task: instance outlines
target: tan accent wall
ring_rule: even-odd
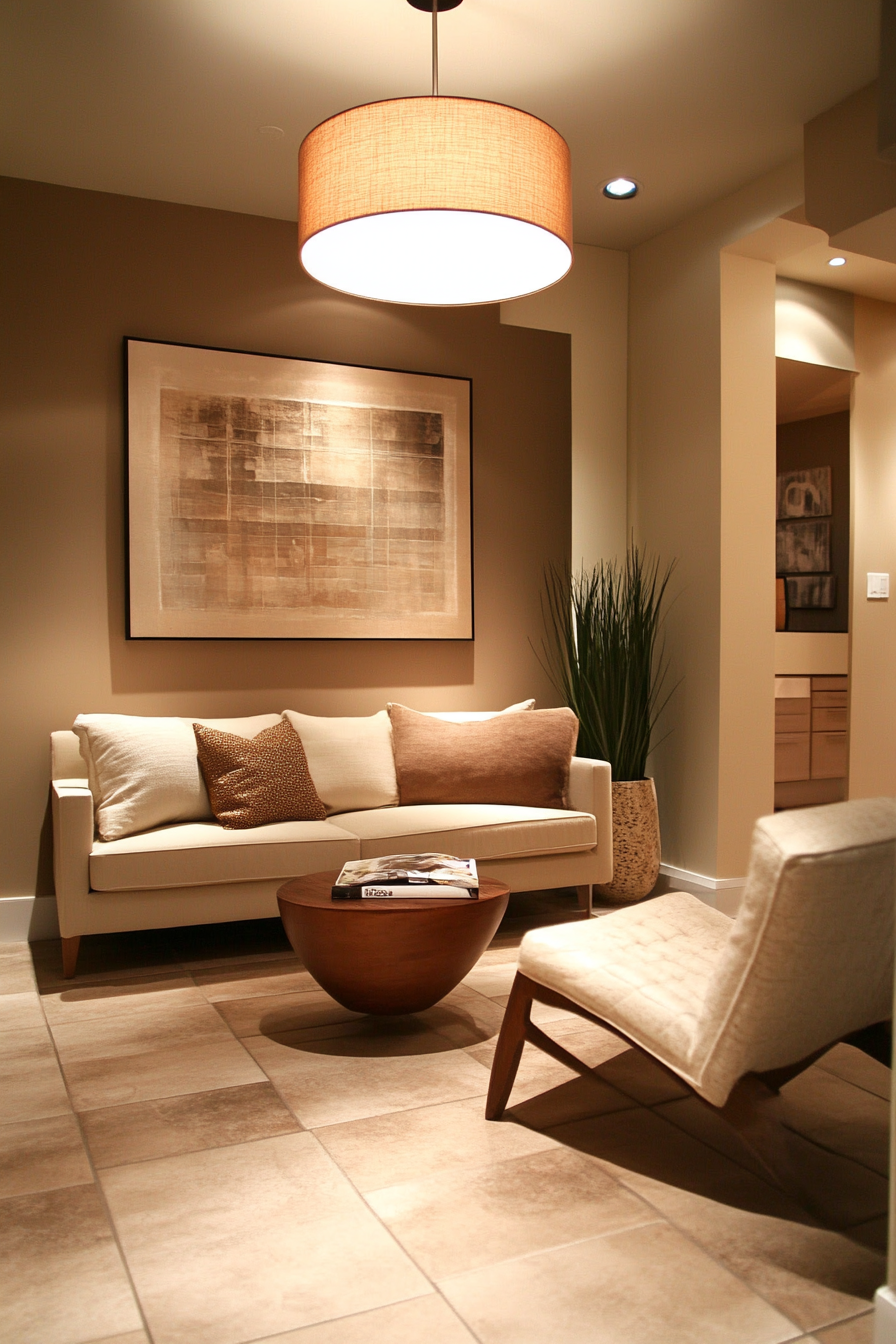
[[[715,878],[740,877],[753,818],[768,809],[762,801],[772,780],[773,596],[768,556],[752,561],[729,595],[734,559],[744,547],[747,528],[731,520],[734,487],[748,470],[754,448],[749,435],[733,435],[730,409],[723,438],[722,357],[723,342],[721,250],[797,205],[802,197],[801,167],[794,161],[632,251],[630,265],[629,413],[630,435],[629,470],[630,514],[637,538],[665,560],[678,560],[667,638],[672,680],[681,680],[660,730],[669,733],[650,760],[659,796],[664,862]],[[728,608],[729,596],[745,607],[735,647],[752,661],[757,687],[768,681],[768,691],[752,690],[745,722],[739,727],[728,722],[738,701],[733,659],[721,653],[724,605],[726,634],[741,612]],[[765,280],[743,286],[743,305],[762,348],[771,340],[770,374],[761,373],[760,408],[774,388],[773,325],[767,330],[753,307]],[[720,777],[722,760],[736,789],[738,772],[748,781],[743,805],[732,800]],[[768,463],[770,492],[774,483],[774,402],[768,443],[758,444],[760,460]],[[761,515],[764,484],[745,503],[753,521]],[[734,351],[736,312],[725,315],[726,349]],[[764,356],[758,348],[741,352],[764,370]],[[773,548],[774,512],[770,505],[767,536]],[[760,791],[756,780],[765,767],[769,783]],[[767,609],[768,635],[758,629]],[[773,324],[773,288],[767,322]],[[722,534],[734,525],[731,543]]]
[[[896,795],[896,559],[896,304],[855,296],[856,361],[859,373],[854,382],[851,428],[852,569],[849,791],[851,798]],[[888,572],[892,578],[889,600],[867,600],[866,591],[867,572]]]
[[[69,725],[79,711],[226,716],[292,708],[314,714],[369,714],[393,698],[422,709],[500,707],[533,694],[543,706],[557,701],[530,645],[541,637],[540,592],[543,564],[568,559],[570,548],[570,342],[565,335],[501,325],[497,306],[451,311],[365,303],[324,289],[306,277],[297,265],[295,224],[273,220],[2,178],[3,287],[2,518],[3,629],[0,638],[4,667],[0,891],[17,896],[51,891],[48,815],[48,732]],[[473,378],[475,642],[125,641],[124,631],[123,421],[121,340],[123,335]]]
[[[540,293],[501,304],[501,322],[572,334],[572,564],[589,567],[625,552],[627,533],[627,376],[628,254],[577,243],[572,271],[558,284]]]

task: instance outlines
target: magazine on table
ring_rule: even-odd
[[[437,853],[397,854],[347,862],[343,867],[332,890],[333,899],[405,899],[411,898],[460,899],[476,899],[479,893],[479,882],[475,860]]]

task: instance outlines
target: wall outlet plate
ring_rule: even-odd
[[[887,599],[889,596],[889,573],[869,573],[867,575],[867,599]]]

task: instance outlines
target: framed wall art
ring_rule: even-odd
[[[472,639],[470,380],[128,339],[126,343],[129,638],[207,638]]]

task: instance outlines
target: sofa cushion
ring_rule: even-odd
[[[94,841],[89,860],[90,887],[97,891],[122,891],[282,879],[305,873],[340,868],[344,862],[361,856],[358,837],[327,821],[296,821],[276,823],[242,831],[226,830],[215,822],[189,823],[154,830],[110,842]]]
[[[287,709],[283,715],[299,735],[307,758],[309,770],[317,792],[329,814],[396,805],[398,798],[390,720],[385,709],[366,717],[325,717],[308,715]]]
[[[112,840],[165,824],[210,818],[212,814],[198,759],[191,719],[111,714],[79,714],[73,726],[79,740],[95,805],[96,826],[103,840]],[[234,720],[200,720],[212,726],[247,737],[282,721],[281,715],[262,715]]]
[[[246,829],[283,821],[302,820],[326,820],[326,810],[315,790],[299,735],[284,718],[250,739],[195,723],[194,727],[200,764],[216,819],[228,829]]]
[[[597,842],[595,818],[590,814],[564,810],[487,804],[433,804],[409,806],[339,815],[339,826],[360,837],[360,858],[377,857],[396,852],[438,852],[479,859],[503,858],[591,850]]]
[[[497,715],[486,721],[458,723],[441,721],[398,704],[390,704],[396,772],[401,805],[449,803],[495,803],[527,807],[562,808],[567,806],[569,767],[578,731],[578,718],[567,708]]]

